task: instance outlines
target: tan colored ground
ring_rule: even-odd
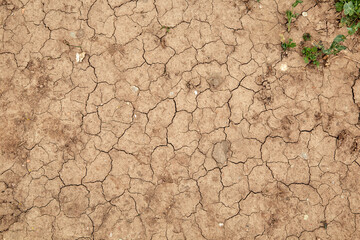
[[[339,28],[333,1],[319,1],[305,0],[294,12],[308,12],[308,17],[299,16],[292,26],[290,33],[286,33],[284,13],[293,2],[286,0],[227,0],[0,0],[0,192],[0,238],[5,240],[40,239],[66,240],[83,239],[108,240],[153,239],[220,239],[360,239],[360,151],[359,108],[360,100],[359,61],[359,36],[350,37],[344,44],[350,48],[329,60],[324,68],[305,67],[301,54],[300,42],[305,31],[328,46],[337,34],[346,33],[346,28]],[[297,41],[298,46],[285,56],[280,47],[280,33]],[[83,62],[76,62],[76,53],[86,52]]]

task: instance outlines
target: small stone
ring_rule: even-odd
[[[308,220],[309,216],[308,215],[304,215],[304,220]]]
[[[138,115],[134,114],[134,118],[138,117],[136,116]]]
[[[70,32],[70,34],[69,34],[72,38],[76,38],[76,33],[74,32]]]
[[[76,62],[82,62],[85,57],[86,53],[85,55],[85,52],[80,52],[82,53],[76,53]]]
[[[219,226],[222,227],[224,226],[224,223],[219,223]]]
[[[306,12],[302,12],[302,16],[307,17],[308,15],[308,13]]]
[[[112,231],[109,235],[110,239],[113,235],[113,234]]]
[[[140,89],[139,88],[135,86],[132,86],[130,87],[133,92],[136,92]]]
[[[197,95],[198,93],[197,89],[196,91],[195,89],[194,94]]]
[[[173,96],[174,94],[174,92],[170,92],[170,94],[168,95]]]
[[[282,71],[287,71],[288,67],[287,64],[281,64],[280,69]]]

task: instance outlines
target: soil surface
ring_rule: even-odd
[[[339,28],[340,15],[335,10],[334,1],[306,0],[294,9],[299,15],[287,33],[285,14],[293,2],[285,0],[102,0],[0,0],[0,240],[33,240],[42,239],[65,240],[198,239],[360,239],[360,128],[359,36],[348,37],[344,44],[348,49],[322,62],[319,68],[305,64],[301,52],[303,33],[310,33],[314,41],[321,41],[328,47],[337,34],[346,34],[346,28]],[[297,47],[284,53],[280,46],[281,34],[297,43]]]

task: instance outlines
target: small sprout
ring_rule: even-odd
[[[291,10],[287,10],[286,13],[287,23],[287,27],[288,31],[290,31],[292,19],[298,18],[297,17],[299,14],[293,12],[295,7],[300,3],[304,2],[301,0],[297,0],[292,4],[292,8]]]
[[[341,42],[345,41],[346,37],[343,35],[337,35],[334,39],[329,49],[323,49],[324,54],[329,55],[335,55],[339,53],[341,51],[346,49],[346,47],[340,44]]]
[[[323,224],[322,228],[323,227],[325,229],[327,229],[328,223],[324,220],[325,221],[321,221],[319,222]]]
[[[162,26],[161,29],[166,29],[166,32],[169,33],[169,32],[171,28],[172,27],[166,26]]]
[[[303,36],[304,41],[310,41],[311,39],[311,35],[308,33],[304,33]]]
[[[291,38],[287,41],[289,42],[283,41],[281,42],[281,46],[285,52],[286,51],[288,50],[288,49],[296,47],[296,42],[295,44]]]
[[[306,64],[312,63],[317,66],[319,66],[319,62],[318,60],[322,53],[320,49],[316,46],[312,46],[314,47],[304,47],[302,51],[302,53],[304,56],[304,60]]]

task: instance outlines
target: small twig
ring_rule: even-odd
[[[82,51],[82,47],[80,46],[71,45],[67,40],[63,40],[63,43],[70,47],[77,47],[81,49]]]

